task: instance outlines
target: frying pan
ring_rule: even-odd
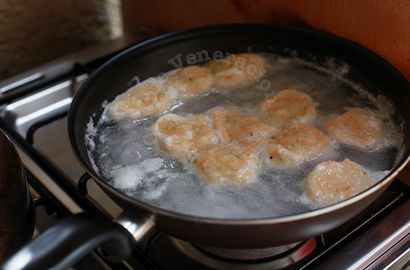
[[[68,125],[71,144],[79,161],[102,189],[123,208],[128,217],[145,217],[148,223],[138,224],[132,232],[135,237],[152,224],[158,229],[172,236],[191,242],[208,246],[239,249],[260,248],[283,245],[307,239],[332,229],[349,220],[369,205],[384,191],[410,159],[410,86],[407,80],[391,65],[370,51],[358,45],[338,37],[316,31],[285,26],[261,25],[223,25],[195,29],[169,34],[141,43],[119,54],[96,71],[83,85],[74,98],[69,112]],[[390,173],[376,185],[349,199],[333,205],[300,214],[273,218],[251,219],[237,219],[207,218],[183,214],[151,206],[135,198],[130,197],[113,188],[96,173],[88,156],[85,138],[87,123],[92,119],[97,122],[103,111],[102,106],[103,102],[112,100],[129,87],[129,83],[137,75],[142,80],[176,68],[170,59],[177,59],[184,67],[189,63],[190,55],[205,51],[212,55],[217,52],[241,53],[249,50],[287,56],[296,50],[299,58],[315,61],[320,64],[331,58],[347,63],[350,67],[350,72],[344,77],[363,86],[375,95],[383,95],[391,101],[395,109],[394,120],[403,123],[404,138],[402,155]],[[63,251],[54,245],[52,250],[44,246],[42,249],[55,254]],[[71,217],[71,226],[64,221],[74,234],[76,230],[75,217]],[[94,229],[111,221],[93,220]],[[128,231],[117,228],[127,238],[131,237]],[[83,236],[81,240],[87,244],[92,237]],[[29,246],[26,250],[37,251]],[[54,229],[54,233],[62,232]],[[81,217],[84,223],[84,213]]]

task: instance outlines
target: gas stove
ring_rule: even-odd
[[[69,107],[76,90],[87,77],[113,55],[146,37],[127,37],[65,57],[0,83],[0,126],[11,138],[15,144],[27,172],[31,192],[37,212],[37,221],[35,235],[45,230],[66,216],[85,211],[94,212],[120,221],[121,208],[107,196],[85,172],[77,161],[69,143],[66,121]],[[352,220],[334,230],[305,241],[284,246],[253,250],[238,250],[204,247],[182,241],[159,231],[154,231],[140,243],[129,260],[114,264],[109,262],[98,252],[93,252],[76,265],[74,269],[284,269],[410,269],[410,186],[397,178],[384,194],[368,208]]]

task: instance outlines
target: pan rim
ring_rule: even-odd
[[[127,49],[113,57],[105,63],[92,74],[80,88],[74,97],[68,115],[68,126],[70,143],[77,159],[81,165],[104,191],[117,197],[135,207],[141,208],[149,212],[154,216],[159,215],[166,216],[169,218],[200,223],[206,223],[216,225],[231,226],[278,224],[316,217],[322,215],[338,210],[361,200],[389,184],[410,161],[410,153],[406,158],[404,155],[402,162],[383,179],[364,191],[350,198],[332,205],[327,206],[301,213],[275,217],[249,218],[227,218],[196,216],[165,209],[146,203],[141,200],[131,197],[116,189],[98,176],[92,168],[88,166],[88,162],[83,156],[80,151],[74,133],[75,112],[73,112],[76,105],[89,87],[113,65],[120,61],[133,51],[143,49],[156,43],[157,47],[163,42],[172,42],[173,38],[178,38],[179,41],[184,39],[193,34],[201,36],[213,33],[232,31],[244,31],[244,28],[267,29],[273,29],[291,31],[309,35],[314,35],[319,38],[329,41],[336,42],[365,56],[372,58],[372,60],[384,65],[384,68],[389,70],[390,74],[396,77],[395,79],[408,85],[408,82],[398,70],[385,60],[368,49],[356,43],[337,36],[316,30],[284,25],[256,24],[224,24],[196,28],[165,34],[142,42]]]

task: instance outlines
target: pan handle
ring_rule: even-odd
[[[138,246],[144,249],[148,246],[149,241],[156,232],[154,216],[149,214],[137,213],[132,213],[128,211],[124,211],[113,221],[119,224],[123,227],[131,234],[134,241]]]
[[[118,262],[130,256],[135,244],[133,237],[124,227],[105,218],[92,213],[80,213],[66,218],[40,235],[5,262],[1,269],[6,270],[13,270],[26,269],[35,270],[52,269],[61,270],[66,269],[74,264],[84,256],[99,246],[107,259],[114,262]]]

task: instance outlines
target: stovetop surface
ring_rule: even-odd
[[[80,180],[84,174],[69,145],[66,116],[73,96],[77,88],[89,75],[83,71],[94,69],[87,66],[72,65],[73,70],[61,79],[55,80],[24,95],[16,95],[14,99],[0,97],[0,127],[6,130],[15,142],[23,162],[29,173],[29,182],[34,196],[42,196],[43,202],[37,211],[38,220],[37,229],[40,232],[56,223],[61,217],[83,211],[95,211],[115,219],[123,210],[105,194],[92,179],[88,181]],[[396,179],[386,192],[362,214],[334,230],[316,237],[316,250],[300,263],[291,267],[295,269],[345,269],[350,267],[354,269],[380,269],[391,267],[404,267],[410,260],[410,191],[407,185]],[[173,238],[160,232],[156,232],[147,245],[136,250],[132,260],[118,264],[105,263],[96,253],[89,256],[78,269],[89,269],[90,265],[97,268],[118,269],[210,269],[196,262],[179,250]],[[235,269],[268,269],[256,266],[265,264],[267,261],[255,261],[235,264]]]

